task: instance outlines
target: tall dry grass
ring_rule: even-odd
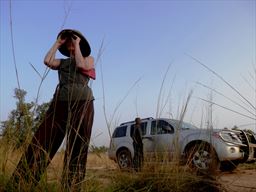
[[[191,191],[220,191],[221,187],[217,181],[210,177],[196,175],[185,166],[181,166],[176,163],[168,161],[162,162],[158,161],[150,162],[151,161],[145,162],[141,172],[127,171],[122,171],[118,169],[117,164],[110,160],[109,159],[106,153],[101,153],[97,154],[93,153],[89,153],[88,157],[86,177],[83,182],[83,191],[89,192],[93,191],[97,192],[114,191],[159,191],[163,192],[168,191],[182,192]],[[48,167],[46,172],[36,189],[38,191],[43,191],[62,192],[63,190],[61,186],[61,174],[63,166],[63,160],[64,156],[63,152],[58,152]],[[16,163],[21,155],[19,151],[13,151],[9,153],[8,160],[9,162],[6,166],[6,174],[1,173],[0,191],[2,189],[7,181],[10,174],[14,169]],[[23,188],[19,191],[25,191],[29,190],[29,185],[27,185],[28,188]]]

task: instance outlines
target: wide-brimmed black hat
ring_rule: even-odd
[[[85,37],[82,34],[82,33],[77,30],[71,29],[65,29],[61,31],[60,31],[57,37],[57,40],[60,35],[66,36],[64,35],[72,35],[72,34],[77,36],[81,39],[80,44],[80,49],[83,56],[86,57],[90,55],[91,51],[90,45],[89,44]],[[58,50],[64,55],[68,57],[70,56],[70,53],[67,48],[65,42]]]

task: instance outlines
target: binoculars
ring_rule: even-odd
[[[61,33],[61,39],[64,39],[71,38],[75,40],[76,40],[77,37],[74,35],[72,31],[63,31],[65,32]]]

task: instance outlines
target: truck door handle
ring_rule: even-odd
[[[152,141],[153,139],[153,137],[151,136],[143,136],[142,140],[143,139],[148,139]]]

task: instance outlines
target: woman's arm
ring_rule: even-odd
[[[77,35],[76,37],[77,37],[76,39],[72,39],[73,43],[75,47],[75,54],[76,66],[81,69],[84,70],[89,70],[94,68],[94,58],[92,56],[84,57],[83,56],[81,52],[79,42],[80,44],[80,39]]]
[[[60,63],[60,59],[55,59],[55,56],[58,49],[66,40],[65,38],[64,40],[59,37],[48,52],[47,53],[44,59],[44,61],[45,65],[46,65],[52,69],[57,69],[59,67]]]

